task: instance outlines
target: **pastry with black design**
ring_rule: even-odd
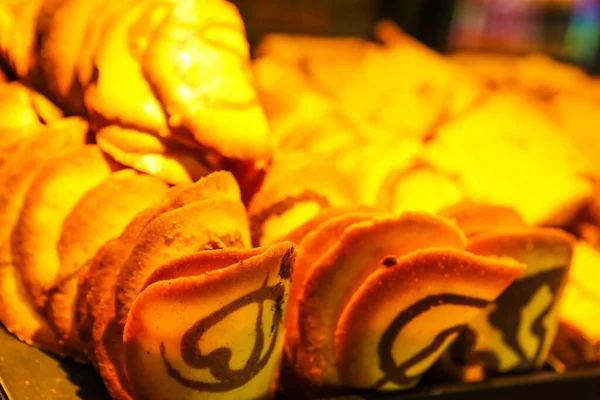
[[[88,352],[100,371],[111,394],[115,397],[129,392],[123,367],[123,330],[131,305],[142,288],[145,280],[154,270],[167,261],[205,250],[231,247],[246,248],[250,246],[249,228],[244,208],[240,200],[240,191],[230,173],[216,172],[191,185],[176,186],[158,203],[143,211],[133,219],[118,238],[105,244],[98,252],[91,263],[86,274],[80,278],[79,288],[82,292],[78,297],[76,307],[80,315],[75,317],[80,335],[84,343],[91,345]],[[85,321],[92,326],[80,325]]]
[[[509,258],[479,257],[464,250],[465,235],[448,220],[424,213],[406,213],[399,216],[357,210],[321,219],[322,223],[303,235],[295,235],[299,239],[297,262],[299,280],[294,280],[292,292],[300,295],[291,299],[286,346],[287,369],[292,369],[309,396],[344,392],[351,389],[398,390],[413,386],[458,334],[523,271],[525,266]]]
[[[444,213],[448,217],[454,217],[460,227],[472,232],[466,248],[471,253],[482,256],[509,257],[527,265],[525,272],[480,315],[470,323],[468,329],[450,351],[452,359],[462,366],[478,366],[482,371],[477,380],[484,376],[510,372],[535,370],[541,368],[548,357],[558,326],[560,301],[570,268],[574,242],[573,238],[562,230],[550,228],[530,228],[522,224],[515,214],[504,208],[479,205],[470,209],[471,217],[465,218],[466,213],[457,207]],[[489,222],[497,219],[495,224]]]
[[[294,247],[289,241],[268,247],[249,250],[228,249],[203,252],[181,258],[158,268],[146,281],[141,292],[134,301],[125,326],[124,339],[125,367],[133,398],[165,398],[180,397],[200,399],[245,398],[268,398],[274,394],[274,378],[277,374],[282,351],[285,313],[293,269]]]
[[[600,363],[600,328],[597,323],[600,300],[598,265],[600,265],[600,253],[598,249],[583,241],[577,241],[574,246],[573,260],[559,308],[560,322],[556,339],[552,347],[553,365],[561,369],[575,368],[580,366]]]

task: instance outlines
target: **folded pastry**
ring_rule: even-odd
[[[484,372],[478,376],[516,371],[526,371],[540,368],[547,359],[558,327],[559,305],[571,262],[573,250],[573,238],[562,230],[547,228],[529,228],[520,224],[517,218],[505,218],[493,225],[488,222],[501,215],[510,216],[506,209],[479,206],[479,217],[475,219],[476,211],[471,211],[471,218],[464,218],[465,212],[456,207],[454,212],[446,211],[447,216],[453,215],[460,226],[472,233],[466,249],[471,253],[482,256],[509,257],[527,265],[525,272],[480,315],[469,324],[469,328],[455,344],[450,352],[455,362],[462,365],[479,366]]]
[[[12,252],[15,264],[21,275],[32,302],[37,309],[42,311],[46,305],[47,295],[46,290],[50,289],[60,270],[60,261],[56,246],[59,242],[62,226],[69,213],[85,193],[108,177],[119,166],[109,158],[95,145],[86,145],[84,147],[55,158],[35,177],[27,191],[17,224],[12,235]]]
[[[322,209],[334,206],[352,205],[354,194],[351,187],[341,174],[332,166],[329,160],[312,155],[308,153],[297,152],[295,153],[281,153],[277,155],[267,172],[265,179],[260,189],[252,199],[248,207],[253,243],[257,245],[267,244],[281,238],[313,217]]]
[[[230,247],[245,248],[250,246],[249,228],[244,208],[240,201],[240,192],[231,174],[223,172],[210,174],[193,185],[173,188],[164,200],[141,213],[127,226],[119,238],[106,244],[96,255],[89,267],[86,277],[92,281],[85,283],[85,276],[80,284],[89,288],[85,297],[79,296],[77,309],[87,309],[91,316],[91,338],[84,336],[90,332],[90,327],[78,326],[79,332],[85,343],[92,343],[93,358],[111,394],[116,397],[128,392],[125,372],[123,368],[123,330],[132,304],[143,287],[145,281],[160,265],[171,260],[200,251]]]
[[[157,137],[140,131],[122,128],[118,126],[110,126],[99,131],[96,135],[97,145],[116,160],[124,165],[134,168],[139,171],[154,175],[172,184],[196,182],[201,177],[206,175],[214,169],[219,169],[218,161],[211,165],[204,154],[197,149],[190,148],[174,141]]]
[[[570,368],[588,364],[595,364],[600,362],[600,328],[597,323],[600,300],[600,293],[598,289],[600,278],[598,271],[598,266],[600,262],[600,254],[597,249],[582,241],[578,241],[575,245],[572,264],[560,306],[560,323],[557,336],[552,349],[552,353],[564,367]]]
[[[138,213],[163,197],[167,190],[167,185],[159,179],[148,175],[140,175],[132,170],[127,169],[114,173],[101,183],[87,192],[73,208],[64,221],[56,248],[60,262],[59,272],[48,293],[49,298],[46,307],[46,314],[64,346],[72,351],[82,351],[73,327],[74,304],[77,293],[78,279],[83,267],[107,241],[119,236],[125,227]]]
[[[445,219],[422,213],[408,213],[398,216],[381,215],[355,212],[326,220],[300,240],[297,257],[300,280],[292,290],[300,292],[297,299],[292,298],[289,318],[297,318],[297,322],[286,320],[291,340],[285,344],[289,361],[303,386],[308,388],[311,395],[338,392],[348,388],[383,390],[396,390],[413,386],[460,332],[523,271],[524,265],[507,258],[478,257],[463,250],[465,239],[461,231]]]
[[[298,304],[299,296],[302,291],[307,277],[316,261],[332,247],[336,244],[340,237],[348,227],[359,222],[371,220],[375,216],[383,214],[375,211],[371,211],[347,208],[330,208],[323,211],[296,230],[290,233],[286,238],[298,244],[293,283],[291,288],[288,315],[286,322],[286,347],[289,354],[295,358],[295,352],[298,347],[299,338],[298,319]]]
[[[0,54],[20,78],[47,94],[70,113],[88,114],[97,128],[115,125],[159,136],[194,142],[210,153],[229,158],[252,160],[266,159],[270,153],[267,139],[268,125],[252,84],[249,62],[249,49],[245,38],[243,23],[234,5],[223,0],[189,0],[177,2],[158,2],[151,0],[116,2],[77,0],[58,2],[51,0],[35,0],[24,5],[13,1],[0,5],[0,13],[6,33],[0,41]]]
[[[274,379],[277,374],[283,341],[285,311],[289,296],[294,255],[292,243],[287,242],[264,248],[249,250],[221,250],[209,251],[185,257],[162,266],[145,282],[144,287],[135,300],[128,316],[124,335],[125,367],[133,398],[174,398],[207,399],[240,398],[267,398],[274,395]]]
[[[11,245],[11,235],[18,220],[21,209],[26,199],[27,192],[32,182],[39,173],[52,165],[54,159],[74,150],[83,148],[87,137],[87,123],[76,118],[51,123],[48,128],[43,129],[33,137],[25,141],[0,169],[0,217],[3,222],[0,226],[0,269],[2,292],[0,299],[0,319],[6,328],[21,340],[58,353],[58,343],[54,334],[46,322],[30,302],[29,296],[18,271],[15,267]]]

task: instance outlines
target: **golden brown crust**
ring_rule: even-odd
[[[218,165],[210,165],[203,154],[197,150],[186,147],[178,143],[136,130],[122,128],[118,126],[110,126],[99,131],[96,135],[98,146],[122,164],[134,168],[139,171],[154,175],[172,184],[185,183],[191,183],[196,181],[207,174]]]
[[[85,92],[85,103],[93,123],[102,126],[116,124],[158,134],[167,135],[166,117],[163,108],[154,95],[140,68],[140,55],[143,54],[154,28],[168,9],[168,4],[146,1],[131,2],[112,15],[111,19],[107,21],[94,55],[94,69],[97,73]],[[121,96],[124,87],[128,96]]]
[[[336,325],[345,305],[354,293],[371,273],[382,267],[383,260],[388,257],[398,257],[423,248],[434,247],[463,248],[465,240],[463,234],[453,225],[441,218],[421,213],[407,213],[397,217],[375,218],[373,220],[354,224],[346,230],[336,245],[332,248],[313,266],[300,295],[298,324],[300,331],[300,341],[297,353],[297,369],[301,375],[318,385],[322,383],[338,383],[338,378],[334,358],[334,336]]]
[[[440,249],[425,249],[397,259],[396,265],[386,268],[380,268],[367,278],[346,306],[337,326],[335,337],[336,364],[342,385],[367,389],[391,390],[414,385],[422,373],[426,371],[462,329],[522,273],[525,266],[509,259],[495,259],[475,256],[464,251]]]
[[[288,242],[275,245],[241,262],[198,276],[156,282],[147,287],[136,299],[128,319],[124,335],[126,368],[133,396],[137,398],[162,397],[199,397],[209,399],[221,398],[225,394],[234,398],[264,398],[272,395],[272,383],[278,369],[283,339],[283,322],[288,295],[293,257],[293,245]],[[228,355],[222,356],[213,352],[210,364],[204,366],[205,355],[198,351],[199,341],[203,344],[202,350],[221,348]]]
[[[298,303],[307,278],[311,273],[313,266],[336,244],[347,228],[357,223],[370,220],[383,214],[374,212],[347,211],[342,214],[334,215],[330,212],[322,212],[330,218],[315,218],[304,225],[314,226],[301,240],[297,248],[297,255],[294,272],[294,277],[290,293],[290,300],[286,325],[286,348],[293,362],[295,355],[295,351],[298,345],[299,338],[298,321]],[[315,224],[318,220],[320,224]]]
[[[156,282],[169,280],[179,278],[199,276],[218,269],[224,268],[260,254],[265,250],[261,248],[256,248],[247,250],[231,248],[216,250],[208,250],[198,253],[185,256],[166,263],[155,269],[153,273],[148,276],[142,287],[141,291]]]
[[[271,154],[267,139],[268,125],[253,86],[249,62],[249,46],[245,39],[243,23],[235,6],[225,1],[212,0],[200,3],[196,2],[176,3],[169,11],[158,27],[141,61],[144,72],[167,113],[169,126],[174,132],[182,128],[192,134],[198,143],[229,158],[248,159],[266,159]],[[182,42],[178,37],[182,36],[187,39]],[[210,59],[209,63],[202,61]]]
[[[108,177],[118,166],[106,157],[97,146],[87,145],[82,148],[54,159],[36,176],[28,190],[12,238],[12,251],[15,263],[34,304],[38,309],[43,310],[47,298],[45,291],[51,286],[59,271],[59,262],[56,248],[64,220],[78,200],[89,190]]]
[[[36,32],[39,52],[38,56],[41,61],[37,66],[38,71],[43,80],[43,84],[64,109],[68,110],[72,114],[81,115],[85,113],[83,101],[83,89],[76,77],[76,66],[81,49],[86,47],[88,37],[84,35],[90,21],[98,16],[94,12],[101,0],[69,0],[49,1],[45,0],[43,3],[37,23]]]
[[[504,231],[482,234],[473,239],[467,246],[467,250],[477,255],[490,256],[509,257],[523,263],[527,266],[523,274],[505,291],[495,300],[493,305],[469,324],[470,338],[452,350],[454,358],[463,364],[477,364],[482,366],[484,371],[492,374],[513,371],[527,371],[541,367],[548,357],[558,324],[558,310],[572,259],[574,238],[560,230],[547,228],[522,228],[515,231]]]
[[[15,130],[17,134],[24,136],[35,132],[35,128],[41,128],[42,124],[35,110],[32,106],[32,90],[17,82],[12,82],[0,85],[0,107],[2,117],[0,120],[0,130]],[[19,131],[21,129],[25,130]]]
[[[170,190],[165,199],[142,213],[127,227],[120,238],[108,244],[99,252],[91,265],[87,281],[83,280],[82,284],[90,288],[84,300],[86,311],[92,325],[92,337],[93,357],[112,396],[122,396],[129,391],[123,365],[123,349],[122,345],[123,325],[116,320],[116,288],[120,271],[137,244],[138,236],[159,217],[187,206],[211,199],[218,198],[225,202],[239,201],[240,193],[234,178],[229,172],[215,172],[192,185],[179,185]],[[160,235],[156,239],[160,241],[161,235],[168,232],[156,232]],[[85,329],[79,333],[86,335]]]
[[[75,206],[63,223],[62,231],[57,246],[57,250],[60,262],[60,270],[56,279],[57,285],[50,290],[46,312],[54,328],[58,333],[65,345],[75,349],[81,349],[73,329],[74,305],[80,268],[91,258],[105,242],[119,235],[135,215],[161,198],[167,191],[167,185],[159,179],[146,175],[140,175],[132,170],[122,170],[113,174],[100,184],[86,193]]]
[[[118,322],[124,323],[134,298],[139,292],[145,280],[158,266],[168,261],[197,251],[229,247],[233,246],[241,248],[250,247],[249,231],[244,207],[240,201],[225,200],[215,197],[210,199],[199,201],[165,213],[158,217],[147,226],[137,239],[136,245],[126,261],[121,268],[117,279],[115,308]]]
[[[84,146],[87,130],[87,123],[77,119],[69,119],[53,124],[22,145],[16,153],[0,168],[0,217],[4,223],[0,225],[0,255],[2,294],[0,298],[0,319],[6,328],[22,340],[56,353],[60,353],[57,339],[47,323],[38,313],[30,302],[29,296],[23,284],[21,276],[15,267],[11,250],[11,233],[19,217],[19,213],[24,202],[28,188],[35,177],[49,161],[62,154]]]

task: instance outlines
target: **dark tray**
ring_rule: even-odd
[[[61,360],[20,342],[0,327],[0,400],[106,400],[110,399],[99,377],[92,367],[75,363],[68,360]],[[592,368],[559,375],[553,372],[540,372],[533,374],[503,377],[476,384],[429,386],[418,387],[410,391],[373,396],[367,395],[343,397],[336,400],[385,399],[412,400],[523,400],[537,399],[550,400],[557,399],[600,400],[600,368]]]

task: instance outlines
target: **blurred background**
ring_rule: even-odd
[[[524,54],[534,52],[543,52],[563,61],[574,63],[594,74],[600,74],[600,0],[361,0],[233,0],[238,6],[246,23],[249,39],[254,45],[265,32],[280,32],[334,36],[344,35],[370,37],[374,23],[383,18],[392,19],[408,33],[434,49],[443,52],[472,51],[511,54]]]

